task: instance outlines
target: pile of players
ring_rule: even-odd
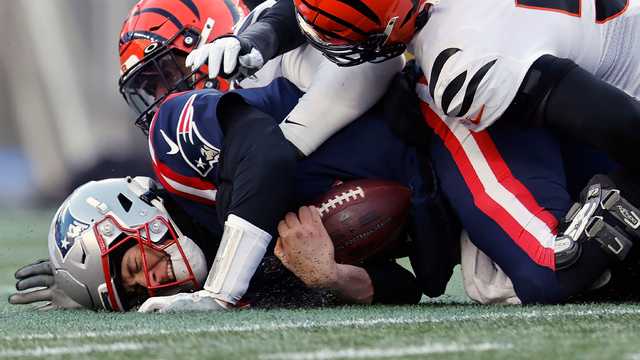
[[[632,35],[640,28],[640,6],[630,0],[545,2],[534,0],[502,1],[358,0],[283,0],[263,2],[245,16],[247,7],[220,0],[141,0],[131,11],[120,36],[121,94],[138,115],[136,123],[147,135],[156,181],[146,178],[111,179],[88,183],[71,194],[55,215],[49,235],[50,260],[26,266],[16,273],[18,291],[9,301],[18,304],[47,301],[45,308],[89,307],[94,309],[154,311],[221,310],[264,305],[320,306],[336,303],[417,303],[422,295],[441,296],[456,264],[461,263],[466,293],[480,303],[560,303],[580,299],[624,300],[638,297],[634,286],[640,237],[640,193],[636,186],[635,125],[640,119],[640,39]],[[392,255],[355,265],[335,263],[333,247],[315,208],[304,206],[339,181],[365,178],[393,180],[413,190],[407,235],[413,275],[396,264]],[[416,60],[404,64],[407,45]]]

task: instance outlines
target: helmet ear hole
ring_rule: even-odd
[[[82,249],[82,254],[80,260],[80,264],[81,264],[85,265],[87,257],[86,253],[83,247]]]
[[[119,193],[117,197],[117,199],[122,207],[125,211],[125,212],[129,212],[130,211],[133,204],[133,202],[127,197],[124,194],[120,193]]]

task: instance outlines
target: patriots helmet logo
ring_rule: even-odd
[[[206,177],[219,161],[220,149],[212,145],[203,137],[199,131],[196,123],[193,119],[194,115],[193,103],[198,94],[193,94],[186,103],[181,112],[176,131],[176,138],[180,152],[185,162],[201,176]]]
[[[64,261],[68,252],[72,249],[76,242],[76,239],[82,235],[90,226],[74,218],[66,206],[60,213],[55,224],[55,243]]]

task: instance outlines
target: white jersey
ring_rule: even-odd
[[[554,1],[532,0],[442,0],[430,9],[430,18],[424,27],[414,38],[410,47],[425,75],[428,85],[418,86],[418,94],[450,127],[460,123],[475,131],[482,130],[498,119],[510,104],[534,60],[546,54],[569,59],[599,78],[636,97],[640,97],[640,0],[560,0]]]

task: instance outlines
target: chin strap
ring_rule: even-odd
[[[234,304],[241,299],[247,290],[249,283],[266,252],[267,247],[271,240],[271,235],[247,221],[231,213],[227,218],[221,243],[218,249],[214,263],[203,288],[212,293],[215,298]]]

